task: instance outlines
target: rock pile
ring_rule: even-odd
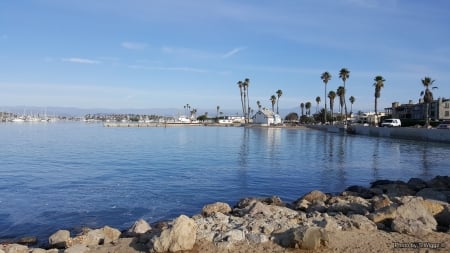
[[[381,230],[406,234],[419,238],[431,232],[449,232],[450,224],[450,178],[446,176],[438,176],[427,182],[416,178],[411,179],[407,182],[384,180],[373,182],[370,188],[355,186],[348,187],[344,192],[335,196],[318,191],[313,191],[304,195],[292,203],[284,203],[279,197],[261,198],[247,198],[240,200],[233,209],[226,203],[218,202],[204,206],[200,214],[190,217],[182,215],[172,221],[155,223],[151,226],[144,220],[139,220],[129,229],[123,232],[107,226],[99,229],[87,230],[72,238],[69,231],[59,230],[49,238],[49,250],[34,249],[18,244],[5,244],[0,246],[0,253],[28,253],[55,252],[73,253],[96,252],[174,252],[191,250],[200,242],[206,242],[220,249],[226,249],[230,251],[238,244],[275,244],[285,248],[296,248],[310,250],[315,250],[328,245],[330,241],[329,233],[335,233],[341,231],[372,231]]]

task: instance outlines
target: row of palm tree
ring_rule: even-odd
[[[250,108],[249,97],[248,92],[249,88],[250,80],[249,78],[245,78],[244,81],[238,81],[237,83],[240,90],[240,92],[242,108],[243,115],[245,119],[246,124],[247,123],[249,122]]]
[[[334,101],[337,95],[339,100],[341,119],[345,119],[345,125],[347,116],[348,116],[347,107],[345,96],[346,96],[346,82],[350,76],[350,71],[346,68],[342,68],[339,72],[339,77],[343,82],[343,86],[339,86],[336,91],[331,91],[327,93],[327,83],[331,80],[332,76],[327,70],[321,74],[321,78],[325,86],[325,90],[324,97],[329,99],[331,114],[332,116],[334,112]],[[246,123],[249,123],[250,111],[251,111],[248,92],[249,88],[250,79],[247,78],[242,81],[238,81],[238,86],[240,90],[242,110]],[[421,81],[425,89],[420,95],[423,96],[423,100],[426,104],[425,117],[425,125],[429,126],[429,105],[433,100],[433,95],[430,89],[438,88],[431,85],[436,81],[430,77],[426,77]],[[381,95],[381,89],[384,88],[384,82],[386,81],[383,76],[377,75],[374,79],[373,85],[375,89],[374,98],[375,98],[374,105],[375,115],[378,115],[378,100]],[[272,111],[275,111],[275,103],[277,107],[276,113],[279,114],[279,100],[283,93],[281,89],[275,91],[276,95],[271,95],[270,99],[272,106]],[[306,109],[307,115],[310,115],[311,102],[307,102],[305,103],[301,103],[302,117],[304,114],[304,109]],[[327,122],[327,99],[324,99],[324,123]],[[351,104],[351,112],[353,111],[352,106],[356,100],[354,96],[350,96],[349,101]],[[316,96],[316,102],[317,104],[316,113],[318,112],[318,108],[321,101],[320,96]],[[261,109],[261,104],[258,100],[257,103],[258,109]],[[189,110],[190,108],[189,104],[186,104],[185,109]],[[219,111],[219,106],[217,106],[217,111]]]

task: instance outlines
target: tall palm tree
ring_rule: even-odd
[[[248,86],[246,82],[244,80],[243,85],[243,92],[244,100],[243,98],[244,104],[244,118],[246,124],[247,122],[247,112],[248,114],[247,107],[247,90]]]
[[[375,99],[375,105],[374,103],[375,109],[375,113],[376,117],[378,115],[377,108],[377,101],[380,96],[381,90],[384,86],[384,81],[387,81],[381,76],[379,75],[374,78],[375,83],[373,85],[375,88],[375,95],[374,93]]]
[[[423,94],[423,99],[426,104],[425,119],[425,127],[428,127],[429,125],[429,105],[433,100],[433,95],[429,88],[431,86],[432,86],[435,80],[434,80],[430,77],[424,77],[426,78],[422,79],[422,83],[426,90],[421,92],[421,97]],[[435,88],[437,87],[433,87],[431,88]]]
[[[256,102],[259,110],[261,110],[261,106],[262,108],[260,101],[259,100]]]
[[[322,73],[321,78],[325,85],[325,91],[324,95],[325,105],[324,122],[325,124],[327,121],[327,104],[326,100],[327,94],[327,84],[328,82],[331,78],[332,77],[330,73],[326,71],[327,72]]]
[[[247,105],[245,109],[246,109],[247,116],[246,120],[247,124],[249,122],[250,112],[250,108],[249,97],[248,93],[249,89],[250,80],[249,78],[245,78],[244,81],[244,83],[246,94],[244,94],[244,98],[246,95],[247,99],[246,104]]]
[[[350,96],[349,100],[351,104],[351,110],[350,114],[352,114],[352,105],[353,105],[355,101],[355,97],[354,96]]]
[[[237,83],[240,90],[241,101],[242,109],[243,116],[245,117],[244,101],[243,92],[243,83],[242,81],[238,81]]]
[[[317,104],[316,111],[317,114],[318,112],[318,108],[321,101],[321,100],[320,96],[317,96],[315,100]]]
[[[304,114],[304,112],[305,104],[303,103],[300,104],[301,110],[301,116],[305,115]]]
[[[274,95],[273,94],[270,98],[270,99],[272,106],[272,111],[274,111],[274,107],[277,100],[277,97]]]
[[[331,122],[333,125],[334,111],[333,113],[334,105],[334,100],[336,96],[336,93],[334,91],[330,91],[328,94],[328,98],[330,99],[330,103],[331,117]]]
[[[341,120],[345,119],[343,117],[343,109],[345,102],[344,103],[345,99],[345,88],[343,86],[339,86],[337,89],[336,94],[339,98],[340,106]]]
[[[310,115],[310,109],[312,104],[310,103],[312,102],[306,102],[305,105],[306,112],[309,117]]]
[[[220,107],[221,106],[217,105],[216,110],[217,110],[216,117],[217,118],[218,118]]]
[[[347,108],[345,98],[346,81],[349,78],[350,72],[348,69],[344,68],[343,67],[340,71],[339,76],[343,81],[344,93],[344,105],[346,118],[345,116],[345,121],[346,123],[347,113]]]
[[[280,90],[280,89],[276,91],[277,97],[277,114],[279,114],[279,107],[278,106],[279,100],[283,93],[282,90]]]

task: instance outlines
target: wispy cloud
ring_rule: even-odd
[[[222,54],[222,58],[228,58],[235,55],[240,52],[246,49],[243,47],[237,47],[239,48],[235,48],[227,52],[223,55]]]
[[[132,50],[142,50],[146,48],[147,46],[147,44],[146,43],[134,42],[124,42],[120,45],[124,48]]]
[[[150,66],[134,65],[130,65],[129,68],[137,69],[141,69],[157,71],[173,71],[190,72],[201,73],[205,73],[209,72],[207,70],[189,67],[154,67]]]
[[[74,57],[72,58],[63,58],[62,61],[65,62],[75,63],[82,64],[98,64],[102,63],[100,61],[84,58],[78,58]]]
[[[162,52],[167,54],[184,56],[196,58],[214,58],[218,56],[219,55],[215,54],[205,51],[189,48],[179,47],[175,47],[163,46],[161,49]]]

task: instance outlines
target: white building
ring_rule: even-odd
[[[282,122],[281,117],[277,114],[270,110],[265,108],[264,108],[260,110],[251,118],[253,119],[253,123],[257,124],[266,125],[272,125],[281,124]]]

